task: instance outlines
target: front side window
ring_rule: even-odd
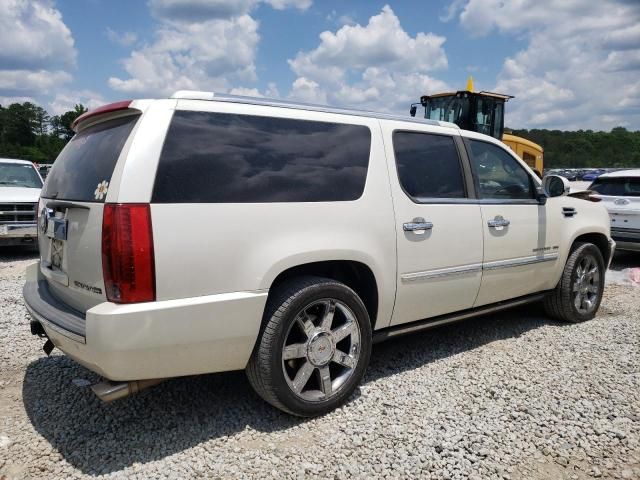
[[[367,126],[257,116],[190,111],[175,111],[160,158],[152,198],[154,203],[242,203],[347,201],[359,199],[364,190],[370,153],[371,133]]]
[[[393,143],[398,172],[399,180],[404,191],[416,201],[432,198],[465,198],[465,193],[463,176],[457,149],[453,137],[419,132],[410,132],[400,131],[393,134]]]
[[[476,175],[476,188],[481,199],[512,200],[533,199],[535,192],[531,178],[519,162],[503,149],[496,145],[487,142],[475,140],[469,140],[471,151],[471,159]]]
[[[4,162],[0,162],[0,187],[13,187],[36,188],[42,188],[42,182],[38,174],[33,166],[29,164],[12,163]]]

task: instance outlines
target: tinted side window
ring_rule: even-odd
[[[111,179],[116,163],[124,145],[139,118],[138,114],[126,116],[102,122],[87,128],[74,136],[57,157],[47,178],[42,193],[42,197],[92,202],[98,201],[104,202],[106,196],[97,192],[99,184],[107,187]]]
[[[418,132],[395,132],[393,136],[394,150],[400,183],[407,194],[417,200],[431,198],[462,198],[466,196],[460,162],[456,146],[452,137]]]
[[[478,193],[481,199],[534,199],[534,189],[531,178],[522,166],[509,154],[501,148],[490,143],[474,140],[469,140],[471,147],[471,160],[475,170]]]
[[[240,203],[345,201],[358,199],[364,191],[370,152],[371,135],[369,128],[363,126],[256,116],[187,111],[176,111],[172,120],[160,159],[152,199],[155,203]]]

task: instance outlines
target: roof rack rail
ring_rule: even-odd
[[[181,90],[176,92],[169,98],[177,99],[215,101],[246,104],[287,108],[338,114],[351,115],[381,119],[401,121],[459,129],[457,125],[453,123],[419,118],[379,112],[349,108],[334,107],[279,99],[224,94],[220,94],[213,92]]]

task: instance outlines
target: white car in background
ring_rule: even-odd
[[[595,192],[609,212],[611,223],[611,236],[616,241],[618,249],[640,251],[640,169],[618,171],[602,175],[593,182],[589,189]]]
[[[43,181],[35,166],[29,161],[0,158],[0,246],[28,245],[37,246],[37,208]]]

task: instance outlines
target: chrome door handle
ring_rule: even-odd
[[[497,216],[493,219],[488,221],[487,223],[490,228],[492,228],[505,227],[510,225],[510,221],[506,219],[505,219],[501,216]]]
[[[433,224],[430,222],[425,222],[408,222],[403,224],[403,230],[408,232],[411,231],[421,231],[430,230],[433,228]]]

